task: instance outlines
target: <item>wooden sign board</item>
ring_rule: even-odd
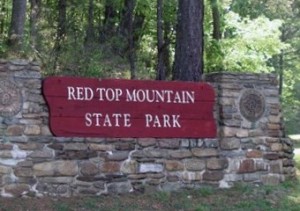
[[[212,138],[216,136],[216,127],[213,115],[214,97],[214,89],[207,83],[177,82],[148,81],[142,80],[124,80],[110,79],[106,80],[85,78],[67,77],[49,77],[44,80],[43,87],[43,91],[50,110],[50,127],[54,135],[66,137],[120,137],[127,138],[131,137],[178,138]]]

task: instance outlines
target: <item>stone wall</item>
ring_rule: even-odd
[[[216,88],[216,98],[215,115],[218,126],[218,137],[214,139],[160,139],[148,138],[140,139],[128,138],[124,139],[102,138],[68,138],[52,136],[48,126],[48,109],[42,95],[42,79],[40,67],[35,63],[22,60],[16,60],[10,61],[0,60],[0,158],[1,196],[48,196],[94,195],[149,191],[158,190],[171,191],[183,188],[200,188],[207,185],[219,187],[230,187],[237,182],[248,182],[262,184],[277,184],[295,175],[292,141],[284,137],[284,133],[276,79],[274,75],[232,74],[224,73],[208,75],[205,80],[209,82]]]

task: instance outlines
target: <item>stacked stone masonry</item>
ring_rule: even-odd
[[[214,139],[165,139],[145,138],[141,139],[129,138],[124,139],[102,138],[77,138],[53,137],[48,125],[48,109],[42,94],[42,77],[41,70],[38,64],[24,60],[0,60],[0,160],[1,196],[63,196],[112,194],[161,190],[166,191],[173,191],[185,188],[200,188],[208,185],[224,188],[230,187],[239,182],[248,182],[260,184],[277,184],[287,179],[295,176],[293,156],[293,146],[291,140],[285,137],[276,79],[275,75],[247,74],[236,74],[222,73],[207,75],[205,80],[212,84],[216,91],[215,115],[218,128],[218,136]]]

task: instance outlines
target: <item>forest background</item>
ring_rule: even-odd
[[[183,0],[33,0],[0,0],[0,58],[23,58],[41,63],[44,76],[55,75],[68,75],[107,78],[123,78],[169,80],[176,79],[176,71],[174,67],[175,53],[178,42],[176,38],[180,4]],[[300,0],[204,0],[202,11],[204,16],[203,27],[203,46],[203,73],[222,72],[235,72],[274,73],[278,75],[280,92],[286,125],[286,129],[289,134],[299,134],[300,120]],[[188,0],[196,2],[200,0]]]

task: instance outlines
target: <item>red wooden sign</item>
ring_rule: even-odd
[[[106,80],[85,78],[67,77],[49,77],[44,80],[43,91],[50,110],[50,127],[52,131],[56,136],[91,137],[145,137],[168,138],[211,138],[216,136],[216,128],[215,121],[213,117],[214,95],[214,91],[212,87],[205,83],[181,82],[165,82],[137,80],[120,80],[112,79]]]

